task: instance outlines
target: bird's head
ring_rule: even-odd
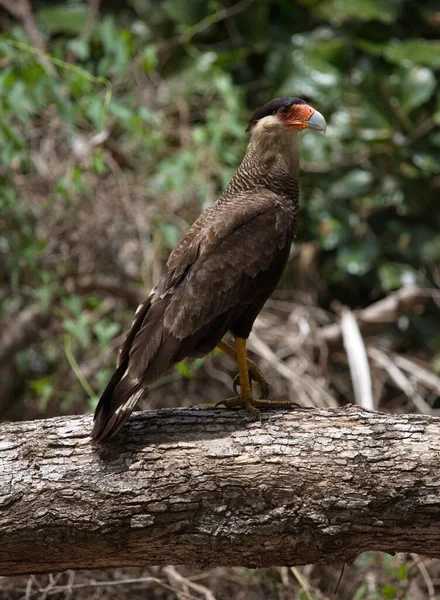
[[[255,112],[248,124],[247,131],[252,137],[256,134],[273,134],[278,135],[295,133],[305,129],[313,129],[325,132],[326,128],[326,122],[322,114],[310,106],[303,99],[288,97],[273,99],[264,105]]]

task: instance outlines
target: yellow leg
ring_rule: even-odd
[[[259,384],[260,390],[260,398],[266,399],[269,394],[269,385],[264,375],[257,365],[250,359],[246,358],[249,377],[249,381],[255,381]],[[223,340],[221,340],[217,346],[220,350],[233,359],[238,363],[237,350]],[[235,393],[237,393],[237,384],[241,386],[240,377],[240,373],[234,378],[233,388]],[[242,340],[246,343],[246,340]]]
[[[247,357],[246,339],[242,338],[237,338],[235,339],[237,354],[237,362],[239,371],[240,391],[240,395],[244,397],[252,399],[252,391],[249,376]]]
[[[216,404],[216,406],[223,404],[228,408],[240,406],[245,407],[255,416],[258,417],[260,413],[258,409],[253,406],[253,402],[251,385],[249,377],[246,343],[246,339],[235,337],[236,350],[235,350],[224,342],[221,344],[227,349],[220,348],[230,356],[232,356],[237,362],[239,373],[240,395],[232,398],[229,398]]]
[[[216,406],[223,404],[228,408],[237,406],[246,407],[254,416],[259,417],[260,413],[259,408],[291,408],[299,406],[293,402],[282,400],[267,400],[265,395],[262,399],[254,400],[252,396],[251,382],[251,378],[256,380],[261,384],[261,380],[266,384],[268,392],[268,385],[263,375],[256,365],[251,361],[247,357],[246,339],[237,337],[235,340],[236,349],[222,341],[217,345],[221,350],[236,361],[239,369],[238,380],[240,387],[240,395],[227,399],[216,404]]]

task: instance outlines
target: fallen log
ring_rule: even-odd
[[[135,414],[118,437],[105,445],[93,445],[90,440],[91,418],[87,416],[1,424],[0,429],[0,575],[12,575],[83,568],[94,569],[133,565],[184,564],[206,568],[221,565],[263,566],[351,562],[359,553],[369,550],[418,553],[440,558],[440,482],[439,477],[440,419],[423,415],[390,415],[349,406],[342,409],[304,409],[263,413],[261,424],[245,412],[204,408],[166,409]]]

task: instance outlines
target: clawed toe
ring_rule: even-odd
[[[251,386],[253,381],[257,382],[259,386],[260,390],[260,398],[265,399],[269,397],[270,387],[267,381],[259,369],[255,365],[255,368],[250,367],[249,372],[249,381]],[[240,386],[240,378],[238,373],[233,380],[233,390],[235,394],[239,393],[238,389]]]
[[[232,408],[236,407],[241,408],[245,408],[257,418],[260,418],[260,409],[289,409],[301,408],[300,404],[287,400],[270,400],[263,398],[255,399],[251,397],[236,396],[218,402],[215,406],[216,408],[223,405],[227,408]]]
[[[297,403],[293,402],[289,400],[269,400],[265,398],[257,399],[252,401],[253,406],[264,409],[286,409],[290,408],[293,409],[302,407]]]

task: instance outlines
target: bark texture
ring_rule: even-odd
[[[338,410],[326,409],[265,412],[259,424],[244,412],[191,408],[136,413],[116,439],[100,447],[90,443],[91,418],[87,416],[2,424],[0,436],[0,575],[8,575],[78,568],[99,568],[131,565],[184,564],[206,567],[218,565],[268,566],[351,561],[363,550],[415,552],[440,559],[440,419],[421,415],[390,415],[348,407]]]

